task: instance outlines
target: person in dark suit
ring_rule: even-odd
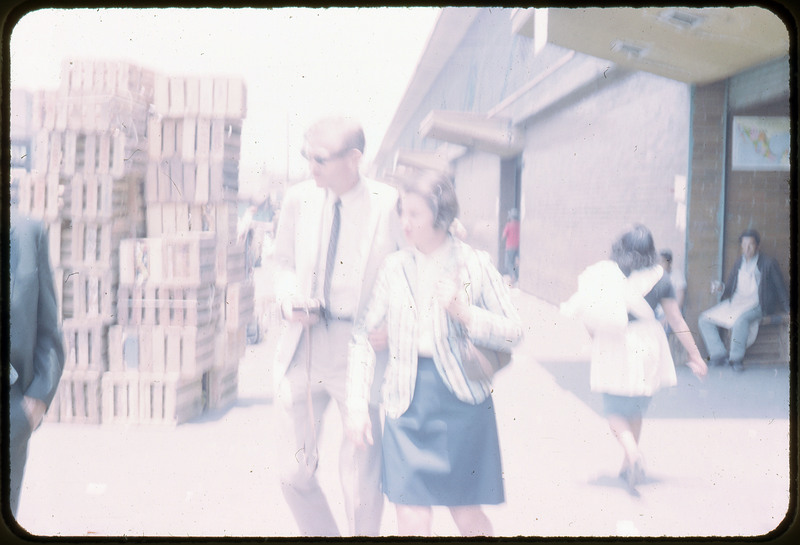
[[[12,514],[16,516],[31,434],[41,423],[44,415],[55,395],[62,373],[65,359],[62,336],[59,325],[53,276],[49,261],[48,238],[42,222],[19,215],[12,207],[9,235],[9,270],[10,274],[9,297],[9,390],[10,506]]]
[[[730,364],[737,371],[743,371],[743,360],[746,350],[755,340],[762,317],[789,312],[790,306],[788,291],[778,264],[774,258],[759,252],[760,236],[756,230],[749,229],[740,234],[741,254],[729,274],[727,282],[724,287],[720,303],[702,313],[698,319],[700,331],[708,351],[711,365],[722,366]],[[728,355],[720,336],[719,327],[731,329],[730,350]]]

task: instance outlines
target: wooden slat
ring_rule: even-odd
[[[64,338],[65,358],[64,369],[86,369],[96,371],[105,371],[108,367],[108,323],[100,319],[78,318],[70,318],[64,320],[62,324],[62,333]]]
[[[214,410],[228,407],[234,403],[238,396],[238,366],[226,369],[212,369],[208,371],[206,381],[207,389],[208,410]]]
[[[214,82],[213,78],[207,77],[201,77],[199,81],[199,95],[198,116],[208,118],[214,115]]]
[[[54,422],[89,424],[98,424],[101,420],[101,371],[87,370],[64,370],[60,380],[56,396],[51,403],[46,420]]]
[[[204,409],[204,394],[202,377],[194,379],[182,379],[174,374],[130,373],[116,373],[108,372],[103,374],[102,381],[103,402],[102,423],[126,423],[148,425],[162,425],[173,426],[200,415]]]
[[[185,95],[186,99],[185,108],[185,112],[186,116],[197,116],[200,112],[200,82],[199,78],[193,77],[185,78]]]
[[[231,118],[240,119],[244,119],[246,116],[246,87],[244,81],[240,79],[232,78],[228,80],[228,90],[226,116]]]
[[[169,107],[169,114],[175,117],[182,116],[185,112],[186,108],[185,93],[185,79],[180,77],[170,77],[169,80],[170,102]]]
[[[182,123],[180,153],[182,159],[189,161],[194,160],[196,153],[196,145],[197,123],[196,118],[188,116],[184,118]]]

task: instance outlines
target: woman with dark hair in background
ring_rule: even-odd
[[[383,490],[389,500],[396,504],[399,535],[429,535],[432,528],[432,505],[447,506],[462,535],[492,535],[492,525],[480,505],[503,503],[504,497],[499,441],[491,393],[491,377],[472,375],[460,348],[462,336],[467,336],[475,345],[508,352],[522,338],[522,327],[507,286],[485,252],[478,252],[447,231],[459,211],[455,192],[448,176],[428,171],[413,176],[402,185],[399,205],[404,233],[411,246],[385,258],[364,322],[357,325],[350,353],[348,376],[348,430],[355,442],[371,443],[370,425],[366,402],[374,377],[374,350],[380,343],[376,338],[387,342],[390,356],[382,387],[385,421],[383,439]]]
[[[677,378],[666,335],[653,310],[660,303],[669,324],[689,355],[688,367],[701,379],[707,372],[707,367],[681,314],[669,276],[658,263],[651,232],[644,225],[636,225],[613,242],[610,260],[605,260],[590,266],[579,276],[577,292],[561,306],[562,313],[581,318],[593,339],[590,378],[592,391],[602,393],[605,413],[612,431],[624,451],[624,461],[620,474],[632,492],[644,477],[643,459],[639,447],[643,416],[653,395],[661,388],[676,385]]]

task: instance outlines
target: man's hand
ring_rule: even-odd
[[[30,424],[31,430],[36,430],[42,421],[47,408],[45,403],[39,399],[27,396],[23,396],[23,407]]]
[[[290,322],[298,322],[305,326],[316,324],[320,318],[320,306],[318,301],[313,299],[302,299],[304,300],[294,299],[296,300],[286,301],[281,307],[283,317]]]
[[[346,432],[351,441],[358,447],[362,449],[374,444],[372,432],[372,424],[367,410],[357,410],[355,411],[348,411],[346,426]]]

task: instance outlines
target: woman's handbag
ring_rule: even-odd
[[[494,350],[488,348],[476,346],[466,334],[459,335],[459,349],[461,357],[461,362],[467,377],[472,380],[491,382],[494,374],[509,364],[511,359],[512,354],[509,352]]]
[[[458,337],[458,347],[462,365],[466,375],[470,380],[491,382],[495,373],[509,364],[512,356],[511,352],[501,351],[475,345],[469,336],[466,330],[462,329],[461,333]],[[459,278],[462,285],[467,286],[471,283],[466,266],[463,262],[459,269]]]

